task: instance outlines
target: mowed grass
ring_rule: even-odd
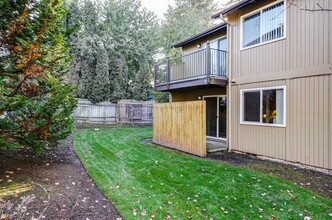
[[[97,184],[109,199],[114,202],[117,209],[125,219],[183,219],[260,219],[302,219],[306,216],[316,219],[331,219],[332,202],[294,184],[278,178],[241,168],[231,166],[221,162],[204,159],[178,152],[159,146],[141,144],[141,140],[152,136],[152,128],[105,128],[97,131],[90,129],[79,131],[74,137],[74,147],[87,170]]]

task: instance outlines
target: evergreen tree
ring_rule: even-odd
[[[177,56],[180,54],[172,50],[171,46],[176,43],[192,36],[200,32],[205,30],[213,25],[211,18],[211,15],[217,11],[218,11],[217,7],[213,0],[175,0],[175,7],[170,6],[165,14],[165,20],[162,25],[161,31],[163,50],[164,48],[164,53],[173,57]]]
[[[70,46],[70,53],[73,58],[70,65],[70,70],[68,74],[68,78],[71,83],[78,86],[79,84],[80,79],[81,75],[82,63],[80,57],[80,48],[81,50],[79,43],[80,43],[79,39],[80,39],[78,31],[79,31],[80,25],[80,11],[79,9],[77,0],[71,0],[68,5],[65,0],[65,5],[68,9],[68,13],[66,14],[65,21],[65,26],[68,37],[67,38],[67,42]]]
[[[105,21],[103,22],[102,35],[105,40],[109,54],[114,55],[110,58],[111,84],[115,84],[111,90],[111,98],[113,101],[117,101],[118,97],[133,98],[131,94],[132,90],[128,86],[130,81],[134,82],[137,74],[142,65],[147,62],[151,65],[153,61],[152,57],[156,50],[160,45],[158,38],[159,36],[159,26],[153,13],[151,13],[144,9],[141,9],[140,1],[134,0],[107,0],[103,9],[105,15]],[[113,76],[118,73],[112,73],[113,69],[117,71],[123,67],[114,67],[118,63],[127,69],[126,78],[120,80]],[[119,84],[126,87],[124,88],[119,88]],[[119,55],[114,56],[115,52],[117,54],[121,54],[121,58]],[[117,91],[112,95],[113,91]],[[123,90],[126,93],[123,95]],[[114,94],[121,94],[120,96]],[[124,81],[120,83],[119,81]]]
[[[41,152],[47,147],[54,145],[59,140],[70,134],[73,127],[73,119],[71,115],[76,103],[72,93],[74,88],[69,84],[62,83],[62,77],[67,71],[70,59],[62,31],[64,11],[61,0],[22,0],[18,1],[0,1],[0,7],[2,11],[0,17],[0,117],[0,146],[26,146],[37,152]]]
[[[65,4],[67,8],[67,13],[65,19],[65,27],[68,35],[67,42],[70,46],[70,54],[73,55],[77,55],[79,52],[80,47],[79,46],[79,34],[78,32],[80,28],[80,19],[81,21],[80,12],[77,0],[70,0],[69,5]]]
[[[143,61],[138,72],[135,77],[135,80],[133,84],[132,91],[132,95],[133,99],[137,100],[141,100],[145,101],[148,99],[148,95],[149,95],[152,88],[151,85],[151,78],[152,74],[151,73],[151,69],[147,61],[145,62]]]
[[[89,0],[83,0],[79,4],[69,5],[70,15],[67,20],[69,24],[79,21],[79,29],[77,34],[78,38],[71,38],[71,51],[74,56],[70,69],[70,80],[79,87],[78,96],[81,98],[86,98],[94,102],[108,100],[117,101],[122,98],[131,98],[131,90],[129,86],[129,81],[135,81],[136,75],[144,62],[148,62],[151,66],[153,60],[152,56],[160,45],[158,40],[159,28],[156,18],[153,14],[142,8],[139,0],[103,0],[101,4],[95,4]],[[109,90],[108,97],[97,98],[97,85],[105,85],[107,84],[98,72],[97,63],[102,61],[104,68],[108,58],[109,79],[111,84]],[[107,53],[105,60],[97,59],[99,48],[96,42],[103,42]],[[75,17],[76,13],[80,15],[80,19]],[[78,6],[79,12],[77,12],[75,5]],[[99,80],[103,81],[97,82]]]
[[[96,75],[96,64],[97,48],[96,44],[99,40],[98,31],[98,23],[97,25],[98,17],[94,4],[89,0],[85,0],[83,5],[82,12],[82,20],[80,33],[80,40],[77,45],[75,62],[72,67],[76,66],[78,71],[76,72],[72,69],[73,74],[76,75],[72,78],[77,79],[79,75],[78,85],[79,87],[78,95],[80,98],[84,98],[93,101],[93,97],[92,93],[95,79]]]
[[[91,100],[95,103],[101,102],[109,99],[110,95],[110,90],[109,69],[109,64],[108,55],[106,50],[102,42],[98,42],[98,48],[96,58],[96,75],[94,81]]]
[[[68,73],[69,77],[69,81],[75,85],[77,85],[78,86],[80,82],[82,67],[81,59],[76,55],[75,56],[71,62],[70,67],[70,69]],[[78,95],[77,93],[76,95]]]
[[[128,73],[128,69],[125,58],[122,54],[115,54],[111,62],[110,79],[112,83],[111,82],[110,91],[110,100],[115,103],[119,100],[127,98],[127,91],[129,82]]]
[[[90,39],[85,39],[84,46],[82,50],[83,51],[81,59],[82,66],[81,71],[81,77],[79,83],[79,89],[78,94],[80,98],[85,98],[91,100],[92,100],[92,91],[95,77],[96,73],[96,55],[95,51],[94,42]]]

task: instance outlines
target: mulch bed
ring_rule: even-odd
[[[304,188],[306,188],[328,199],[332,200],[332,176],[321,172],[300,168],[296,166],[272,161],[268,160],[264,160],[252,155],[242,154],[231,152],[222,151],[224,152],[211,153],[206,156],[211,159],[223,161],[235,166],[243,167],[278,177],[287,180],[296,184]]]
[[[81,219],[85,220],[100,219],[113,219],[118,220],[122,219],[112,203],[108,201],[86,172],[75,152],[73,150],[72,143],[72,139],[68,138],[62,142],[59,147],[37,156],[26,150],[17,150],[13,151],[1,150],[0,155],[0,219]]]

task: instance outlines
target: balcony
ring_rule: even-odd
[[[225,86],[229,83],[226,74],[226,62],[227,52],[221,50],[210,48],[208,44],[207,47],[203,49],[172,59],[167,58],[163,63],[159,64],[155,64],[154,75],[154,83],[156,91],[170,91],[176,89],[204,86],[207,85],[214,85]]]

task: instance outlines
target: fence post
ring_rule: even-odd
[[[206,47],[206,70],[207,80],[209,84],[210,82],[211,66],[211,55],[210,44],[208,40]]]
[[[118,101],[116,108],[117,106],[117,117],[116,120],[118,124],[120,122],[121,112],[119,100]]]

